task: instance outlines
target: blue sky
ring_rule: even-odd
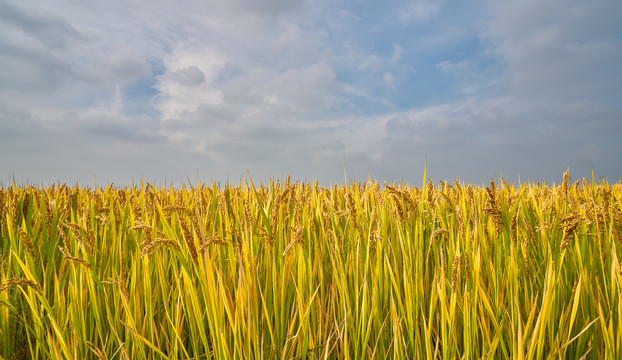
[[[133,180],[181,183],[189,177],[208,182],[229,179],[235,183],[249,175],[257,182],[288,176],[329,184],[344,182],[344,163],[348,179],[421,183],[425,159],[430,179],[458,179],[478,184],[500,176],[512,181],[557,182],[568,168],[572,179],[603,177],[616,182],[622,175],[622,100],[622,26],[617,18],[622,11],[622,2],[615,0],[392,1],[305,0],[163,1],[0,1],[0,181],[6,185],[10,179],[32,183],[129,184]]]

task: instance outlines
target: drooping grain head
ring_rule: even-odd
[[[521,243],[521,251],[526,277],[529,277],[529,271],[528,250],[528,239],[526,236]]]
[[[568,169],[567,171],[563,173],[563,180],[561,186],[563,200],[566,201],[568,196]]]
[[[471,270],[469,256],[466,252],[463,255],[464,261],[465,275],[465,279],[468,281],[472,280],[471,279]]]
[[[495,184],[493,179],[491,179],[490,182],[490,186],[486,189],[488,194],[490,205],[491,208],[495,209],[496,207],[496,191]]]
[[[198,255],[194,241],[193,233],[187,224],[183,216],[178,216],[178,218],[183,235],[183,237],[186,243],[191,256],[193,261],[198,261]]]
[[[525,229],[528,235],[528,239],[530,239],[533,245],[536,246],[536,236],[534,232],[534,230],[530,222],[525,218],[523,218],[524,229]]]
[[[456,291],[456,287],[459,276],[461,264],[461,256],[460,254],[456,254],[453,261],[452,268],[452,275],[451,286],[454,291]]]
[[[440,254],[441,268],[441,278],[444,282],[444,277],[447,271],[446,259],[445,258],[444,252],[441,248]]]
[[[31,280],[24,278],[10,278],[3,281],[0,286],[0,293],[12,287],[18,286],[25,287],[29,287],[42,294],[42,288],[35,282]]]
[[[38,256],[34,246],[33,245],[30,236],[20,227],[19,226],[18,231],[26,249],[28,254],[30,255],[33,260],[37,260]]]
[[[516,246],[517,242],[517,218],[518,212],[516,212],[512,217],[511,223],[510,226],[510,234],[511,240],[513,245]]]

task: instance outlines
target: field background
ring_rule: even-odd
[[[619,359],[622,355],[621,255],[622,241],[622,184],[583,179],[570,184],[565,173],[560,185],[509,184],[500,179],[482,187],[455,182],[382,185],[371,181],[324,188],[315,183],[274,180],[265,185],[254,185],[251,181],[238,185],[197,184],[177,189],[142,184],[126,188],[100,188],[12,186],[0,189],[0,359],[414,359],[509,359]]]

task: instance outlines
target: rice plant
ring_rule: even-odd
[[[509,184],[502,179],[478,186],[458,182],[424,182],[420,188],[407,184],[351,183],[325,188],[316,183],[273,180],[268,184],[254,185],[250,179],[238,185],[195,184],[177,188],[137,184],[130,187],[9,186],[0,190],[0,359],[508,359],[618,359],[622,357],[622,274],[619,261],[622,245],[622,185],[586,179],[569,184],[565,173],[560,184]]]

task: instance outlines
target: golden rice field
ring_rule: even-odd
[[[143,184],[130,187],[9,186],[0,188],[0,359],[622,359],[622,276],[620,262],[622,243],[622,185],[591,179],[569,183],[565,173],[558,185],[524,184],[517,186],[498,180],[480,186],[454,182],[425,183],[420,187],[404,184],[352,183],[326,189],[314,183],[272,180],[268,185],[253,184],[250,180],[236,186],[189,184],[180,189]]]

